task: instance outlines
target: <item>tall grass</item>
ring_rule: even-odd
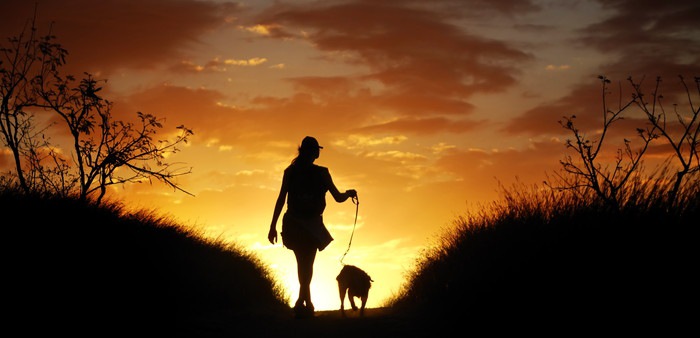
[[[8,296],[2,302],[10,312],[10,323],[29,323],[24,328],[52,328],[53,332],[83,330],[87,328],[99,328],[105,332],[150,328],[162,334],[196,325],[195,321],[224,316],[230,323],[243,322],[252,315],[267,315],[289,310],[282,287],[275,281],[271,272],[253,255],[233,245],[205,238],[198,233],[152,211],[127,211],[121,203],[107,201],[98,206],[73,199],[21,194],[11,190],[0,190],[5,259],[4,280]]]
[[[424,251],[399,292],[388,304],[398,312],[434,318],[490,318],[553,321],[578,321],[592,323],[601,320],[613,321],[622,318],[658,320],[662,318],[678,320],[689,317],[684,306],[691,306],[698,280],[694,271],[698,265],[696,228],[700,225],[700,183],[697,176],[690,180],[681,193],[680,203],[671,203],[668,194],[672,181],[659,174],[655,180],[636,180],[626,193],[620,209],[611,209],[586,191],[557,191],[536,186],[527,187],[520,185],[502,189],[502,198],[476,212],[456,219],[451,227],[438,236],[438,244]]]

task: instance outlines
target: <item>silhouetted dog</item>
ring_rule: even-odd
[[[361,298],[360,316],[364,316],[364,311],[368,296],[369,290],[373,281],[367,273],[358,267],[351,265],[344,265],[344,266],[336,279],[338,283],[340,300],[341,302],[340,310],[343,317],[345,316],[344,307],[344,303],[346,292],[353,311],[357,310],[357,307],[354,301],[354,297]]]

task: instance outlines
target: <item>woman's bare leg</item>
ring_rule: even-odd
[[[308,250],[296,250],[294,251],[297,263],[298,278],[300,287],[299,292],[299,296],[295,307],[303,305],[305,303],[306,309],[313,309],[313,305],[311,300],[310,285],[313,275],[313,267],[317,250],[313,248]]]

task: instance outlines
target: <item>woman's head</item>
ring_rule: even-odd
[[[322,149],[323,147],[319,145],[318,141],[313,137],[309,136],[306,136],[302,141],[300,146],[299,148],[300,152],[302,149],[307,150],[315,150]]]
[[[301,144],[298,148],[298,154],[297,159],[303,159],[309,162],[313,162],[320,155],[320,151],[323,147],[319,145],[318,141],[313,137],[307,136],[302,140]]]

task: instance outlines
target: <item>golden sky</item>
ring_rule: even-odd
[[[40,34],[51,30],[69,54],[65,72],[79,76],[85,71],[107,81],[103,93],[114,105],[115,116],[127,118],[140,111],[167,119],[161,135],[166,137],[181,123],[195,131],[190,143],[170,160],[193,170],[177,182],[194,197],[156,185],[128,185],[110,193],[136,207],[153,208],[213,237],[233,242],[259,256],[286,285],[292,302],[296,299],[297,285],[293,252],[267,242],[266,237],[284,167],[288,165],[304,135],[315,136],[324,147],[316,164],[329,167],[338,189],[357,189],[361,204],[351,248],[342,263],[359,265],[375,279],[367,305],[374,308],[396,292],[416,259],[456,217],[496,199],[499,181],[507,186],[517,180],[539,184],[566,153],[564,142],[569,136],[557,121],[576,113],[580,126],[594,131],[602,110],[600,75],[606,75],[628,95],[625,79],[630,75],[650,85],[660,75],[671,99],[677,92],[678,74],[690,79],[700,74],[700,5],[694,0],[655,1],[639,0],[433,0],[216,1],[174,0],[4,0],[0,2],[0,29],[2,41],[21,32],[37,5]],[[339,205],[329,197],[324,219],[336,241],[317,256],[312,294],[317,310],[339,308],[335,278],[353,229],[355,207],[350,201]]]

